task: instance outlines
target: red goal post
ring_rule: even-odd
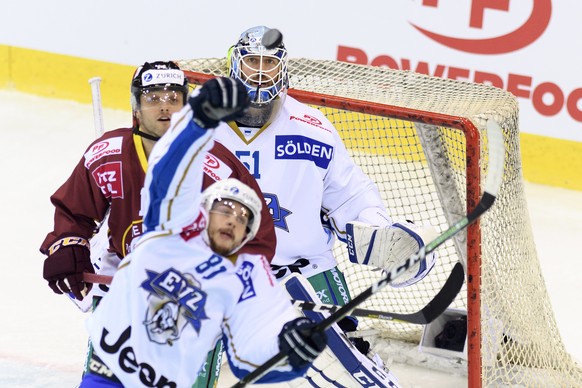
[[[481,195],[482,179],[488,173],[486,121],[493,117],[503,129],[506,152],[506,162],[503,183],[495,205],[481,220],[469,226],[467,231],[437,250],[439,256],[437,264],[426,279],[416,285],[404,288],[388,288],[365,304],[365,308],[406,313],[416,311],[429,301],[441,287],[453,265],[459,260],[464,264],[467,275],[466,291],[459,296],[452,307],[466,309],[468,318],[467,373],[470,387],[521,384],[525,386],[545,385],[568,386],[582,385],[582,372],[564,349],[553,315],[537,258],[526,207],[519,149],[518,108],[516,99],[507,92],[490,86],[432,77],[412,72],[325,60],[289,59],[290,86],[289,95],[324,112],[337,129],[355,161],[377,183],[390,215],[397,220],[407,218],[419,223],[431,223],[441,232],[475,207]],[[414,343],[420,340],[422,327],[404,323],[384,322],[362,319],[360,329],[377,337]],[[339,243],[334,251],[354,296],[380,278],[380,274],[365,267],[349,263],[344,249]],[[198,84],[227,71],[224,57],[175,61],[186,72],[191,84]]]

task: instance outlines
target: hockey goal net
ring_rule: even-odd
[[[434,270],[419,284],[404,288],[387,288],[367,302],[363,307],[378,310],[407,313],[419,310],[439,291],[454,264],[460,260],[464,265],[467,275],[466,285],[451,307],[468,311],[467,371],[469,386],[582,386],[582,371],[564,348],[554,317],[537,257],[524,195],[518,128],[518,106],[514,97],[503,90],[484,85],[437,78],[411,72],[325,60],[289,59],[290,95],[323,111],[336,127],[355,161],[377,184],[390,214],[396,220],[410,219],[417,223],[431,223],[442,233],[477,204],[481,194],[481,186],[488,169],[486,121],[492,117],[503,127],[506,155],[504,178],[496,203],[479,221],[437,250],[439,257]],[[424,327],[411,324],[361,319],[360,329],[377,337],[419,344]],[[336,255],[354,296],[382,275],[363,266],[349,264],[344,247],[337,245]],[[225,58],[213,58],[175,61],[186,71],[191,83],[198,84],[216,75],[226,75]]]

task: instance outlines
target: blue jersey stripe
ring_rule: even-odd
[[[148,189],[150,201],[148,210],[144,220],[144,224],[147,230],[154,230],[160,223],[161,205],[168,196],[168,191],[172,182],[176,177],[177,170],[184,157],[195,142],[206,134],[206,130],[201,128],[190,120],[187,126],[171,144],[169,149],[154,167],[152,171],[152,178],[151,183]]]

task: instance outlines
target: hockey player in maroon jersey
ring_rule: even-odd
[[[108,289],[105,285],[94,286],[83,281],[83,272],[93,272],[111,276],[116,272],[118,263],[130,252],[132,241],[142,233],[142,216],[140,212],[140,194],[144,181],[148,157],[157,140],[168,130],[172,114],[179,111],[186,103],[189,87],[184,72],[172,62],[147,62],[136,70],[131,85],[131,95],[134,123],[133,128],[122,128],[105,132],[102,136],[91,143],[67,180],[51,197],[51,202],[55,206],[54,229],[48,233],[39,250],[48,256],[44,263],[43,277],[47,280],[50,288],[57,294],[67,293],[82,311],[90,310],[94,300],[102,297]],[[244,165],[220,143],[215,142],[205,159],[203,189],[218,180],[235,178],[250,186],[263,199],[262,194],[257,183]],[[263,255],[270,261],[274,255],[276,240],[272,218],[264,205],[258,234],[242,248],[243,252]]]
[[[132,128],[122,128],[106,132],[89,146],[69,178],[50,198],[55,208],[54,229],[47,235],[40,248],[41,252],[48,255],[44,265],[44,276],[55,293],[72,293],[77,300],[83,300],[83,290],[92,286],[82,282],[82,272],[94,272],[87,243],[94,234],[100,222],[104,220],[109,212],[107,225],[109,238],[108,251],[119,260],[129,253],[132,240],[141,234],[140,195],[147,166],[147,158],[155,143],[169,127],[171,115],[184,106],[188,92],[188,84],[183,72],[173,62],[146,63],[137,70],[132,83],[132,103],[136,125]],[[206,158],[204,188],[218,180],[235,177],[261,193],[255,180],[234,155],[219,143],[215,143]],[[273,257],[276,240],[272,225],[272,219],[265,207],[259,235],[245,246],[246,251],[265,255],[269,260]],[[100,261],[95,263],[95,271],[99,272]]]

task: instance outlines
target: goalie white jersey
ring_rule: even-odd
[[[289,265],[308,277],[332,268],[336,265],[332,252],[334,236],[329,226],[325,226],[321,216],[322,211],[329,220],[329,224],[341,237],[345,232],[345,226],[348,221],[356,220],[380,226],[389,226],[391,222],[375,185],[350,158],[344,145],[336,130],[322,113],[287,96],[279,114],[266,129],[238,128],[233,124],[221,123],[216,130],[216,138],[234,153],[249,169],[261,187],[273,218],[277,235],[277,252],[272,262],[277,278],[289,275]],[[279,269],[275,266],[286,266]]]
[[[212,132],[203,130],[193,123],[189,106],[173,117],[177,122],[155,147],[146,178],[144,209],[147,232],[136,242],[134,250],[121,263],[108,292],[87,322],[88,328],[95,353],[125,386],[190,387],[194,381],[208,353],[222,336],[231,369],[241,378],[279,352],[278,335],[285,323],[297,317],[286,294],[271,274],[269,265],[262,255],[239,254],[234,262],[214,253],[207,245],[202,235],[206,225],[207,215],[200,205],[201,170],[206,148]],[[300,376],[306,370],[296,371],[284,363],[260,378],[264,382],[276,382]]]

